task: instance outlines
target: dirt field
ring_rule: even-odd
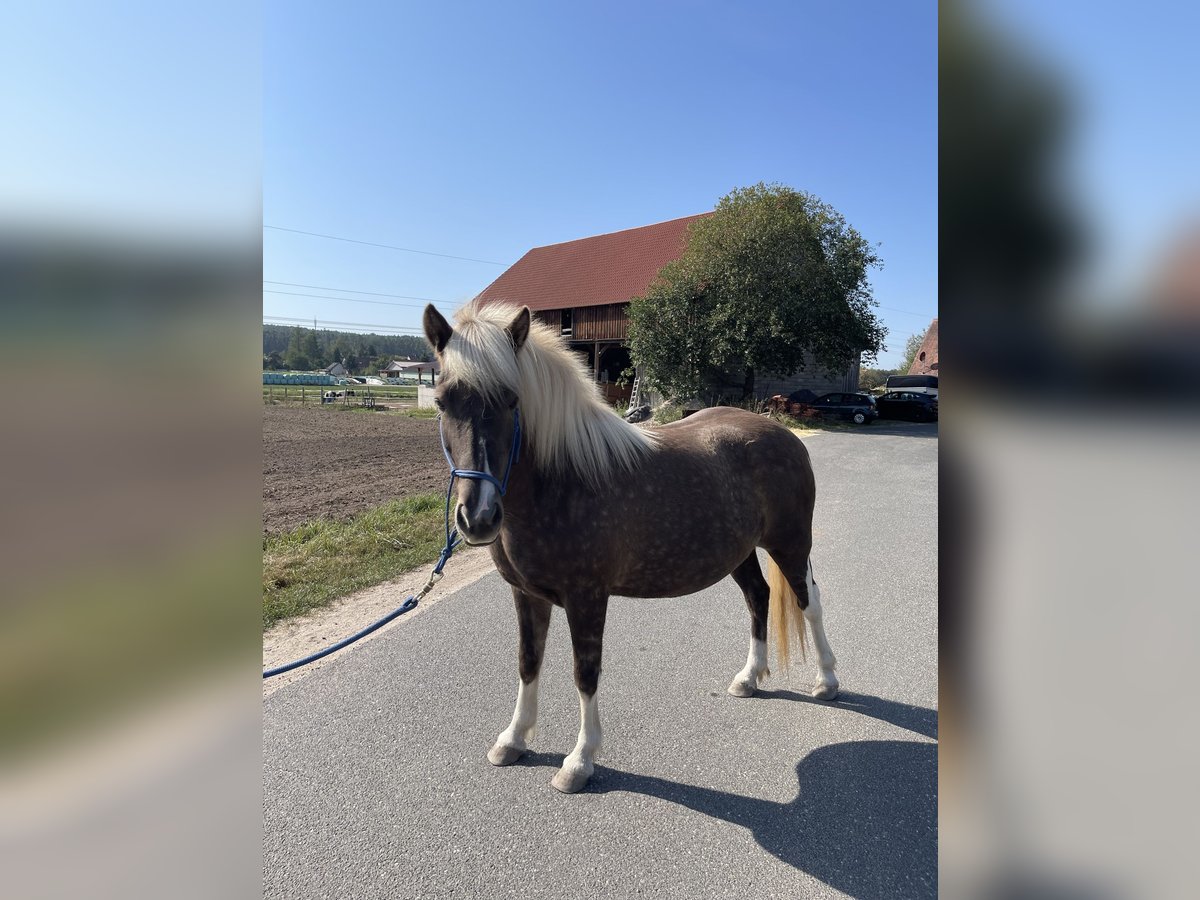
[[[263,503],[263,525],[265,533],[278,533],[317,517],[344,518],[379,503],[413,494],[444,490],[448,474],[439,444],[436,419],[413,419],[397,414],[350,412],[316,406],[297,408],[264,406],[263,421],[264,480]]]

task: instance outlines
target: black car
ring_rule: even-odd
[[[874,399],[867,394],[834,392],[825,394],[808,404],[824,418],[835,418],[846,419],[856,424],[866,424],[874,420],[878,415]]]
[[[903,391],[894,391],[883,394],[875,401],[880,418],[916,421],[938,421],[938,401],[936,395]]]

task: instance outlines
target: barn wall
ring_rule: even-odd
[[[537,320],[552,327],[557,334],[561,329],[561,311],[556,309],[554,310],[541,310],[533,313]]]
[[[602,306],[582,307],[574,309],[573,331],[572,340],[624,340],[627,336],[628,319],[627,314],[627,304],[611,304]]]
[[[756,393],[761,397],[768,397],[778,394],[787,395],[796,390],[807,389],[818,395],[834,391],[858,392],[860,364],[857,358],[840,372],[830,374],[825,372],[806,354],[806,368],[786,378],[763,374],[758,375],[756,379]]]
[[[826,373],[810,355],[805,354],[805,369],[786,377],[760,372],[756,373],[755,393],[758,398],[765,399],[777,394],[786,395],[798,390],[808,389],[818,396],[834,391],[857,392],[859,388],[859,376],[860,364],[858,358],[847,364],[846,368],[838,372]],[[710,386],[706,394],[718,393],[732,400],[740,398],[744,372],[734,369],[729,372],[716,384]]]

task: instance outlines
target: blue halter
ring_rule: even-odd
[[[448,557],[462,542],[456,527],[452,529],[450,523],[451,519],[450,508],[455,480],[461,478],[491,482],[503,497],[505,494],[513,466],[519,460],[522,432],[519,410],[514,408],[513,437],[507,464],[502,481],[486,472],[476,470],[456,468],[446,445],[442,418],[439,414],[439,435],[444,455],[450,468],[451,475],[447,490],[445,512],[446,544],[438,571]]]

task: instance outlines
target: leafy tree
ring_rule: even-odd
[[[264,370],[277,370],[283,368],[284,361],[280,354],[276,351],[272,351],[264,355],[263,360],[263,364]]]
[[[911,335],[908,339],[905,346],[905,354],[904,361],[900,369],[901,373],[906,374],[909,372],[924,340],[924,335]]]
[[[900,370],[896,369],[883,369],[864,367],[860,369],[859,385],[862,390],[872,390],[876,388],[883,387],[886,383],[887,378],[893,375],[902,374]]]
[[[322,356],[316,332],[305,328],[300,344],[302,354],[306,357],[308,364],[306,368],[316,367],[321,365]]]
[[[289,369],[298,370],[307,370],[310,366],[309,359],[304,349],[304,330],[296,326],[291,334],[286,355],[286,362]]]
[[[645,295],[629,303],[629,336],[633,356],[649,381],[671,399],[687,399],[727,371],[743,372],[742,399],[753,396],[757,372],[787,377],[806,366],[806,351],[824,370],[839,371],[860,352],[873,361],[886,333],[873,312],[867,270],[881,264],[875,252],[839,212],[812,195],[779,185],[760,185],[736,190],[720,200],[713,214],[691,224],[689,246],[683,255],[663,268]]]

